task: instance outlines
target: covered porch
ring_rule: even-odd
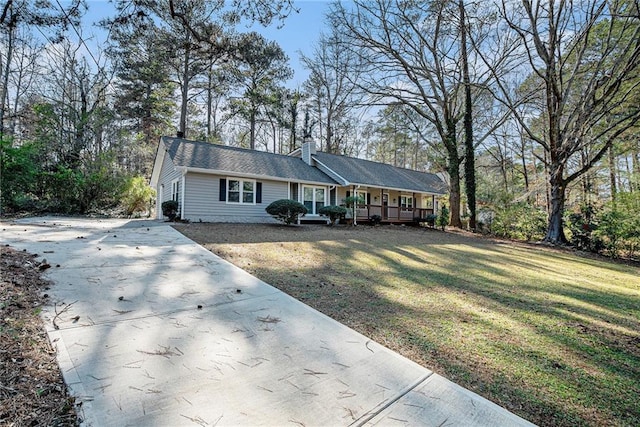
[[[363,206],[359,206],[356,210],[356,222],[367,222],[371,221],[371,216],[378,215],[382,218],[381,223],[411,223],[416,221],[416,218],[426,218],[427,215],[435,213],[434,212],[433,208],[413,208],[377,205],[368,204]]]
[[[373,187],[355,186],[337,189],[336,204],[344,203],[345,197],[356,196],[360,201],[355,207],[355,222],[370,222],[374,216],[379,216],[382,223],[415,223],[417,218],[423,219],[438,211],[438,195],[430,193]]]

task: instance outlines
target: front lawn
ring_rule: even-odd
[[[222,257],[311,306],[447,378],[540,425],[640,425],[640,268],[575,255],[569,252],[417,228],[394,226],[349,228],[317,226],[288,227],[271,225],[187,224],[175,228]]]

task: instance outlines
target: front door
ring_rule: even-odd
[[[385,220],[388,218],[388,202],[389,194],[387,193],[383,193],[382,198],[382,219]]]

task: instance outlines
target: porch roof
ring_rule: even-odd
[[[342,178],[351,185],[360,185],[405,190],[415,192],[446,194],[446,184],[435,174],[401,168],[386,164],[360,159],[321,152],[317,152],[313,157]]]

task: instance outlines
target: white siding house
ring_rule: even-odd
[[[281,199],[292,199],[304,204],[308,211],[303,220],[323,220],[317,211],[327,204],[341,204],[348,195],[359,195],[363,201],[358,207],[356,220],[367,221],[376,215],[389,222],[409,222],[437,210],[436,198],[446,191],[445,185],[436,175],[393,167],[389,165],[316,151],[312,141],[289,155],[281,155],[171,137],[162,137],[157,152],[150,184],[157,192],[157,218],[162,219],[162,202],[175,199],[179,206],[179,216],[182,220],[209,222],[273,222],[264,209],[272,202]]]

